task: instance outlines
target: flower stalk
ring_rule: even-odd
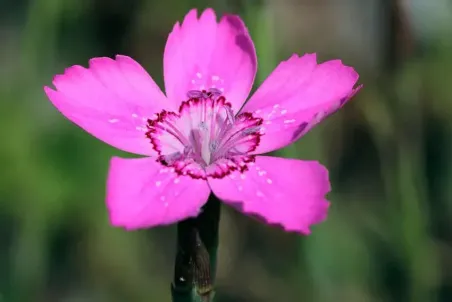
[[[177,251],[175,263],[174,278],[171,288],[172,298],[172,302],[212,302],[214,293],[214,285],[217,262],[217,254],[219,239],[219,226],[221,205],[218,199],[212,193],[207,202],[203,208],[199,216],[195,218],[190,218],[177,224]]]

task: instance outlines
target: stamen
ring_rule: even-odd
[[[227,118],[229,122],[232,125],[233,124],[235,119],[234,120],[234,115],[231,108],[230,107],[226,107],[223,109],[225,109],[227,116]]]
[[[189,156],[193,153],[193,147],[191,146],[185,146],[184,150],[183,155],[188,157]]]
[[[180,152],[176,152],[171,154],[166,155],[162,155],[161,158],[167,165],[171,165],[181,157],[181,153]]]
[[[243,130],[243,134],[245,135],[252,134],[259,132],[261,128],[260,126],[258,126],[249,128]]]
[[[196,98],[201,98],[203,95],[202,91],[196,90],[191,90],[187,92],[187,96],[189,99]]]
[[[218,143],[217,141],[214,141],[210,142],[209,148],[211,153],[214,153],[218,148]]]
[[[247,163],[254,161],[254,156],[248,154],[259,145],[260,129],[263,119],[254,117],[251,113],[243,113],[235,117],[231,104],[227,102],[221,91],[215,87],[207,90],[192,90],[187,92],[188,100],[181,104],[177,113],[164,111],[158,114],[154,120],[148,120],[148,130],[146,134],[151,141],[153,148],[159,155],[158,159],[163,165],[172,167],[179,174],[204,179],[208,177],[221,178],[233,171],[244,172],[247,168]]]
[[[221,96],[222,94],[222,93],[219,89],[215,88],[210,88],[208,92],[209,94],[210,92],[210,96],[214,97],[215,100],[216,98]]]
[[[199,128],[200,129],[204,131],[207,131],[208,129],[206,122],[202,121],[201,123],[200,121]]]

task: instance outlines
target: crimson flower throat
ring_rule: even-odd
[[[179,175],[188,175],[192,177],[205,179],[208,177],[221,178],[237,170],[244,172],[247,168],[247,163],[254,162],[254,156],[249,154],[257,148],[261,136],[260,127],[263,121],[247,112],[234,115],[231,106],[218,89],[211,89],[207,91],[188,91],[188,101],[182,102],[177,113],[164,110],[157,114],[156,119],[148,119],[146,135],[150,140],[154,149],[158,154],[158,161],[165,166],[172,167]]]

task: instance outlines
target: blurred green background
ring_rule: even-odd
[[[90,57],[128,54],[143,64],[161,86],[163,47],[173,24],[191,8],[214,7],[218,13],[231,12],[240,14],[246,21],[256,45],[260,67],[256,85],[260,83],[278,63],[293,53],[317,52],[321,61],[338,58],[357,69],[365,87],[347,106],[292,146],[278,153],[283,156],[319,160],[330,168],[333,191],[329,196],[332,204],[328,221],[314,228],[311,237],[301,237],[264,225],[225,207],[221,223],[217,293],[217,302],[283,302],[452,301],[452,3],[447,0],[230,0],[0,0],[0,302],[115,302],[168,301],[175,249],[175,226],[128,233],[109,226],[104,201],[105,179],[110,155],[124,155],[100,142],[65,120],[46,99],[42,87],[51,83],[53,75],[74,64],[86,65]]]

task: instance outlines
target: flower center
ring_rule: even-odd
[[[263,119],[254,117],[251,113],[241,113],[234,116],[231,106],[216,88],[208,91],[188,91],[188,101],[182,102],[177,113],[163,110],[153,119],[148,120],[146,136],[150,139],[154,149],[158,154],[158,161],[165,166],[173,167],[178,174],[204,179],[208,177],[221,178],[236,170],[244,172],[247,168],[247,163],[254,161],[254,156],[248,154],[257,148],[261,137],[260,128]]]

